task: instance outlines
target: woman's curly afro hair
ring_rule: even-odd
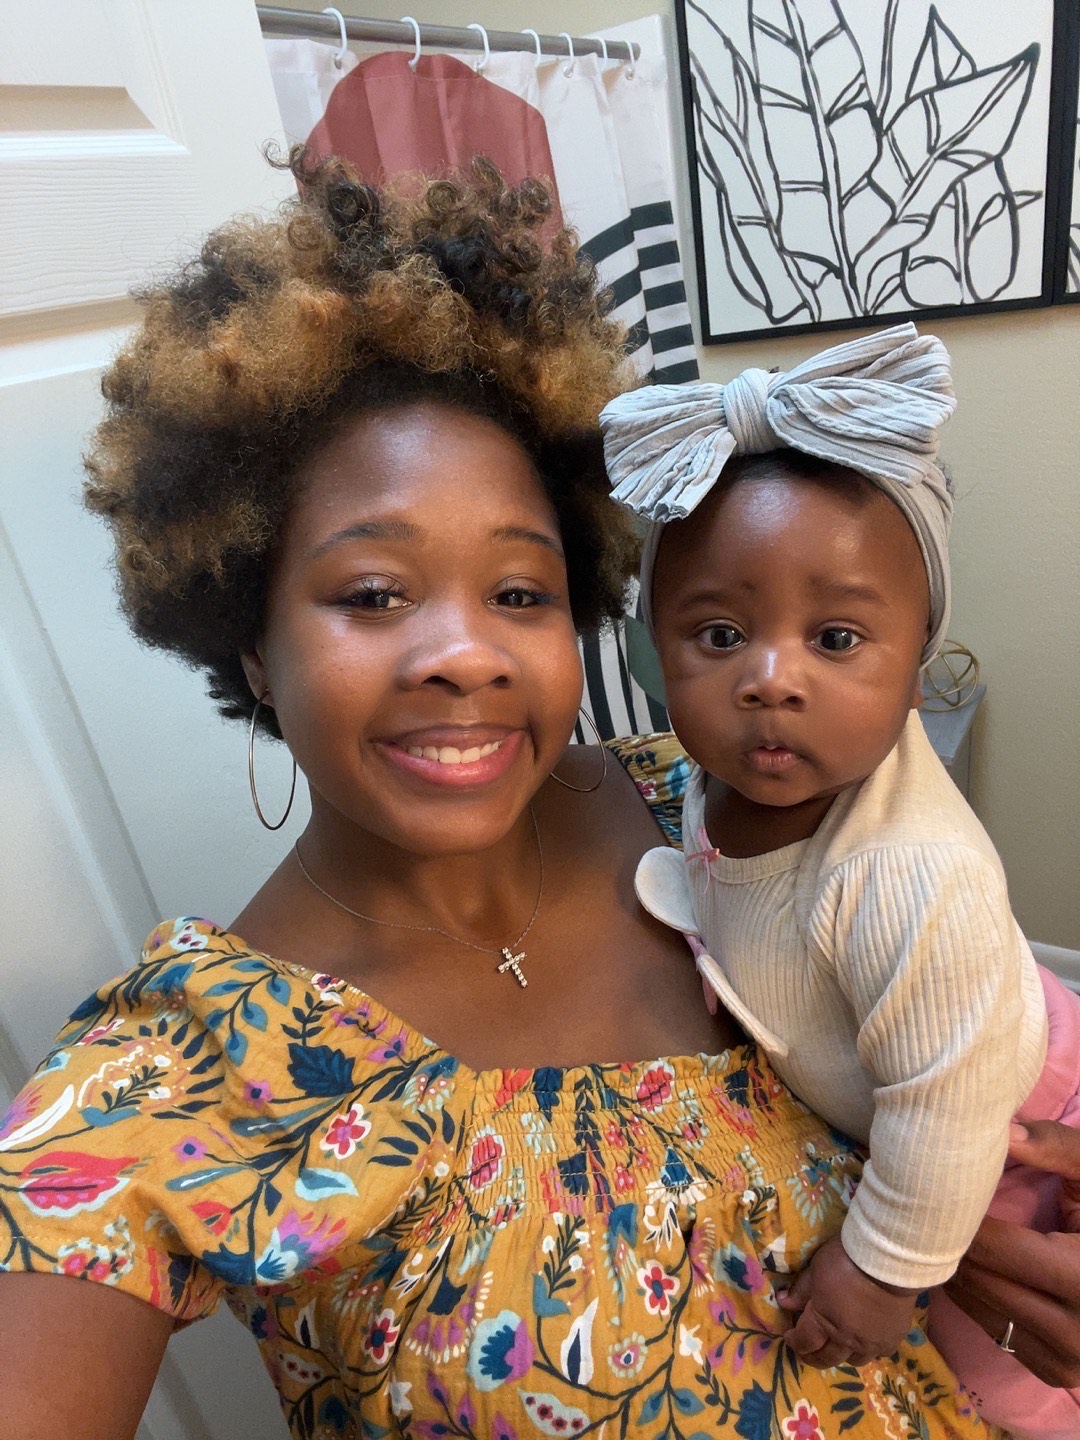
[[[289,161],[301,192],[274,220],[239,218],[209,235],[197,259],[142,292],[144,320],[102,380],[107,410],[86,458],[88,506],[105,517],[115,536],[121,604],[137,636],[208,672],[210,693],[227,717],[248,716],[253,704],[239,656],[254,649],[261,629],[269,575],[296,489],[298,471],[346,415],[429,400],[462,407],[500,423],[528,452],[556,509],[566,552],[572,608],[579,630],[594,629],[619,614],[637,552],[632,532],[608,494],[597,417],[605,402],[634,382],[625,362],[622,329],[609,319],[592,264],[577,252],[572,231],[553,231],[551,196],[540,181],[511,186],[483,159],[452,178],[374,190],[337,159],[315,161],[297,149]],[[277,734],[272,712],[263,708],[268,731]]]

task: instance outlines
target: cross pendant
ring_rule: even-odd
[[[509,947],[503,947],[501,952],[505,959],[497,968],[500,974],[509,970],[517,980],[521,987],[527,987],[528,982],[521,969],[519,962],[525,958],[526,952],[521,952],[516,955],[512,953]]]

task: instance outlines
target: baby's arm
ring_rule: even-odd
[[[1004,1166],[1008,1121],[1018,1102],[1018,1043],[1022,1014],[1018,942],[1001,871],[974,849],[945,844],[882,848],[850,859],[832,878],[814,915],[823,926],[819,948],[832,956],[840,984],[859,1021],[858,1059],[877,1080],[869,1159],[841,1233],[842,1245],[825,1246],[799,1291],[847,1341],[852,1355],[881,1354],[910,1316],[913,1293],[949,1279],[982,1217]],[[814,1336],[808,1320],[792,1330],[792,1342],[808,1353]]]

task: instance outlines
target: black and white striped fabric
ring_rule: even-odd
[[[677,383],[698,378],[699,372],[671,203],[664,199],[632,207],[630,213],[581,245],[597,267],[599,275],[613,294],[613,315],[626,325],[631,353],[641,373],[657,383]],[[665,707],[646,693],[632,673],[624,628],[621,624],[606,632],[584,638],[581,645],[585,674],[585,703],[603,740],[669,728]],[[577,740],[592,744],[594,736],[579,724]]]
[[[591,717],[601,738],[607,739],[669,729],[667,713],[662,703],[646,692],[632,672],[632,657],[628,652],[626,629],[622,623],[610,630],[581,638],[579,645],[582,656],[585,682],[582,705]],[[587,724],[579,721],[575,735],[577,742],[592,744],[597,739]]]
[[[673,209],[674,179],[671,145],[672,74],[665,57],[663,28],[657,16],[602,32],[607,39],[633,40],[640,48],[642,58],[631,76],[624,67],[604,67],[602,79],[625,200],[603,225],[584,223],[585,208],[574,215],[586,250],[613,295],[614,315],[627,326],[631,351],[642,374],[661,384],[697,379],[699,373]],[[645,691],[632,674],[625,629],[621,624],[612,631],[582,640],[586,705],[604,739],[669,728],[665,707]],[[558,174],[560,193],[573,213],[574,178]],[[590,161],[584,153],[574,167],[579,173]],[[590,743],[592,735],[580,732],[578,738]]]
[[[631,208],[629,214],[582,244],[582,249],[592,260],[613,298],[613,316],[627,326],[631,354],[642,373],[659,383],[676,383],[697,378],[699,373],[673,213],[670,201],[656,201]]]

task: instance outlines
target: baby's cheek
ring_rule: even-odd
[[[676,682],[667,691],[667,706],[671,726],[689,757],[709,773],[721,774],[724,768],[723,758],[728,750],[728,737],[723,706],[717,703],[715,692],[710,693],[708,687]]]

